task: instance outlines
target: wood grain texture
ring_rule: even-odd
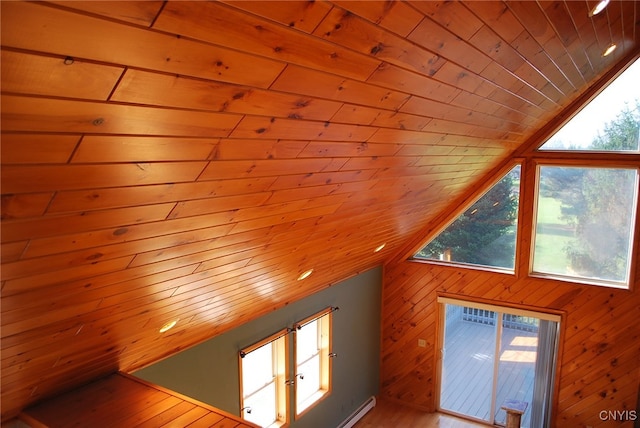
[[[118,373],[96,381],[44,403],[25,410],[21,415],[21,419],[34,427],[103,426],[146,426],[150,427],[167,426],[187,426],[251,428],[255,425],[206,404],[127,375]]]
[[[435,338],[440,335],[436,320],[440,310],[434,302],[438,293],[444,292],[473,299],[488,299],[496,304],[509,305],[524,305],[531,308],[560,310],[566,314],[562,322],[558,382],[558,389],[553,401],[554,426],[606,426],[594,409],[607,408],[634,409],[637,396],[637,378],[640,330],[636,321],[640,300],[637,280],[633,292],[544,280],[517,278],[511,276],[470,270],[463,272],[455,268],[427,265],[414,262],[404,262],[386,267],[384,296],[382,370],[383,396],[430,411],[434,410],[438,388],[435,376],[438,361]],[[418,339],[427,339],[427,348],[418,348]],[[632,421],[618,426],[632,426]]]
[[[365,415],[355,426],[357,428],[393,428],[399,426],[409,428],[481,428],[487,426],[482,424],[477,423],[445,414],[425,412],[387,399],[381,399],[376,402],[376,406]]]
[[[525,157],[520,209],[515,273],[498,273],[483,269],[437,264],[406,259],[456,217],[455,206],[465,205],[488,190],[486,184],[467,194],[466,200],[455,202],[423,230],[422,240],[417,238],[386,264],[383,294],[383,327],[381,380],[383,397],[431,412],[435,411],[439,392],[438,375],[442,335],[440,319],[443,309],[437,302],[437,296],[442,295],[503,306],[529,309],[535,311],[550,311],[561,316],[557,373],[554,385],[555,391],[552,401],[552,426],[607,426],[611,421],[602,420],[598,412],[602,409],[616,408],[633,410],[638,397],[638,368],[640,364],[640,325],[637,321],[640,309],[640,269],[636,263],[632,271],[630,288],[626,290],[529,276],[530,249],[532,237],[535,160],[544,155],[533,152]],[[590,156],[590,165],[606,166],[611,161],[611,155]],[[622,427],[632,427],[633,420],[615,422]],[[640,168],[638,161],[629,159],[634,168]],[[418,347],[418,340],[425,340],[427,347]],[[634,251],[638,252],[638,241],[634,240]],[[636,212],[636,229],[640,217]],[[495,178],[503,176],[503,170]]]
[[[612,0],[607,14],[589,19],[584,2],[474,1],[227,1],[212,2],[0,1],[2,252],[2,422],[16,415],[25,407],[120,370],[131,371],[187,348],[393,258],[424,233],[425,229],[509,162],[512,154],[528,153],[560,119],[570,116],[577,106],[639,54],[638,2]],[[542,306],[565,308],[579,291],[574,288],[544,286],[530,292],[516,280],[511,298]],[[148,403],[149,419],[164,408],[177,418],[195,416],[218,423],[189,405],[155,395]],[[468,292],[499,299],[500,288],[489,288],[490,277],[437,273],[447,288],[460,276],[469,280]],[[565,385],[560,394],[562,420],[574,421],[592,401],[590,390],[577,400]],[[389,300],[398,305],[415,295],[432,311],[431,291],[408,288]],[[400,346],[383,357],[407,371],[416,370]],[[388,389],[414,402],[414,383],[400,378]],[[566,384],[579,385],[585,372],[566,359]],[[391,285],[405,274],[412,278],[414,266],[400,263],[388,272]],[[601,52],[612,37],[621,41],[614,55],[603,59]],[[402,323],[411,338],[432,330],[436,318],[428,318],[418,334]],[[159,327],[179,317],[174,335],[159,335]],[[568,342],[574,353],[589,336],[583,330]],[[630,399],[633,382],[617,378],[617,389]],[[295,278],[311,267],[315,273],[301,284]],[[578,311],[576,325],[589,321],[587,312]],[[627,348],[617,358],[626,365],[632,355]],[[602,334],[617,334],[602,322]]]

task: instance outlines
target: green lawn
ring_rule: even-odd
[[[538,271],[551,272],[562,274],[569,273],[568,271],[570,264],[564,249],[573,239],[573,232],[565,223],[560,220],[561,210],[559,201],[553,198],[545,197],[541,197],[538,206],[538,226],[536,232],[535,257],[534,260],[534,270]]]
[[[550,197],[539,197],[537,219],[539,223],[561,224],[559,218],[561,215],[561,206],[560,201],[554,198]]]

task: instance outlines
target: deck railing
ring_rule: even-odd
[[[496,313],[488,310],[468,307],[463,307],[461,312],[455,311],[449,311],[452,313],[447,313],[447,323],[452,318],[459,315],[463,321],[471,322],[488,325],[495,325],[496,317]],[[503,328],[509,328],[523,331],[534,332],[538,331],[539,320],[535,318],[511,314],[504,314],[503,321]]]

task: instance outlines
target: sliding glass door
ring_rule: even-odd
[[[548,414],[557,345],[558,317],[551,315],[481,304],[443,299],[444,311],[439,409],[494,424],[505,425],[506,413],[502,406],[506,400],[517,400],[527,403],[527,409],[522,418],[522,428],[537,428],[546,426],[546,418]]]

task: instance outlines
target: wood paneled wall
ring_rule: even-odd
[[[429,411],[435,411],[438,391],[437,376],[440,355],[438,341],[441,336],[439,321],[440,308],[436,301],[438,294],[444,294],[502,305],[528,308],[540,311],[560,311],[562,315],[559,356],[556,380],[556,394],[552,405],[554,427],[594,427],[633,426],[633,421],[619,422],[603,421],[598,413],[603,410],[636,410],[640,384],[640,268],[637,263],[640,244],[637,234],[640,229],[640,215],[636,215],[636,236],[633,247],[635,252],[630,291],[527,276],[533,212],[533,162],[529,160],[525,162],[523,195],[520,206],[521,214],[518,233],[517,273],[509,274],[413,261],[398,257],[385,265],[383,296],[383,331],[381,383],[383,396]],[[626,166],[640,167],[637,155],[626,156]],[[438,230],[439,222],[424,230],[426,239]],[[453,205],[448,214],[441,216],[440,221],[456,218]],[[619,161],[625,157],[606,156],[598,162]],[[427,347],[418,347],[418,339],[426,339]],[[594,156],[583,156],[581,162],[586,162]],[[418,249],[422,242],[414,241]],[[570,154],[565,160],[572,163]],[[481,188],[474,195],[481,194]]]
[[[145,427],[156,428],[160,427],[221,428],[257,428],[257,426],[206,404],[127,375],[118,373],[96,381],[74,391],[25,410],[21,416],[22,420],[30,424],[33,428],[80,427],[108,427],[117,428]]]
[[[450,204],[493,171],[574,100],[639,51],[639,2],[612,0],[606,13],[589,19],[587,1],[0,1],[2,170],[2,420],[12,417],[27,405],[119,370],[126,372],[145,366],[382,263]],[[165,335],[157,333],[163,323],[179,319],[177,326]],[[615,38],[620,47],[606,58],[600,53]],[[307,281],[297,282],[299,274],[314,269]]]

